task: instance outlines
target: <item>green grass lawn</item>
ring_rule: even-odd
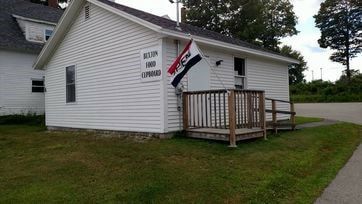
[[[350,124],[338,124],[330,126],[326,126],[283,133],[269,137],[268,141],[258,140],[239,143],[236,149],[226,148],[228,144],[183,138],[140,140],[101,137],[91,133],[45,132],[42,128],[34,126],[0,126],[0,203],[47,203],[51,202],[82,203],[99,202],[162,203],[299,203],[311,203],[316,199],[352,154],[357,145],[361,143],[361,126]]]
[[[308,117],[296,116],[296,124],[298,125],[307,123],[320,122],[324,120],[321,118]]]

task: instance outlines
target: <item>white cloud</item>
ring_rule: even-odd
[[[294,7],[294,11],[298,17],[299,18],[299,22],[302,23],[307,20],[318,12],[320,4],[323,1],[321,0],[291,0],[291,4],[292,3]]]

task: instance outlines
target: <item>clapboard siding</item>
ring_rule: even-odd
[[[209,58],[210,64],[212,65],[211,70],[212,68],[211,77],[211,89],[232,89],[235,87],[234,80],[234,67],[233,54],[223,51],[219,51],[214,49],[206,48],[201,47],[202,49]],[[216,61],[218,61],[219,60],[223,60],[219,66],[216,66]]]
[[[10,51],[0,50],[0,115],[17,114],[26,114],[31,113],[44,114],[44,93],[32,93],[32,79],[42,79],[44,75],[44,71],[34,70],[31,68],[36,57],[36,55],[32,54]]]
[[[161,91],[161,81],[141,83],[140,76],[140,50],[152,46],[160,45],[159,35],[150,30],[94,5],[90,3],[90,18],[85,22],[84,17],[84,8],[80,11],[78,16],[60,45],[57,49],[47,66],[46,75],[46,86],[48,91],[46,95],[46,122],[48,126],[96,129],[145,132],[163,132],[161,123],[162,119],[161,111],[162,107],[160,89]],[[76,65],[76,104],[65,104],[65,66]]]
[[[248,88],[252,89],[265,90],[265,95],[270,98],[284,100],[289,101],[289,92],[288,69],[288,65],[285,63],[278,62],[261,58],[249,57],[247,60],[247,74]],[[290,110],[289,104],[285,103],[281,103],[277,102],[277,110]],[[289,116],[280,114],[277,119],[285,119],[289,118]],[[267,109],[271,109],[271,105],[270,101],[267,101],[266,106]],[[271,115],[267,113],[267,120],[271,120]]]

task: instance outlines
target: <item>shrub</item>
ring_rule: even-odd
[[[38,125],[45,126],[45,115],[27,114],[16,114],[12,115],[0,116],[0,125],[11,125],[15,124],[20,125],[18,124],[34,125]]]
[[[296,102],[355,102],[362,102],[362,74],[358,74],[353,76],[349,82],[345,78],[341,77],[342,78],[334,83],[318,80],[307,83],[303,83],[290,86],[291,101]]]

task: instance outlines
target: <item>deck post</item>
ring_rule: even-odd
[[[277,133],[277,118],[276,105],[276,101],[274,100],[272,100],[272,112],[273,128],[276,135]]]
[[[296,125],[295,118],[295,109],[294,104],[292,101],[290,104],[290,111],[292,112],[291,115],[292,130],[295,130]]]
[[[186,131],[189,127],[189,123],[188,118],[189,118],[188,114],[189,110],[187,109],[189,109],[188,98],[188,94],[184,92],[183,92],[182,96],[183,104],[183,129]]]
[[[260,121],[262,128],[264,132],[263,135],[264,133],[264,139],[267,140],[267,133],[266,120],[265,103],[265,92],[262,92],[260,95],[259,101],[260,107],[259,106],[260,117]]]
[[[235,130],[236,126],[236,122],[235,105],[235,94],[234,90],[230,90],[228,94],[228,105],[229,123],[229,129],[230,133],[229,136],[229,140],[230,144],[229,147],[233,147],[233,148],[237,147],[236,142],[236,134]]]

